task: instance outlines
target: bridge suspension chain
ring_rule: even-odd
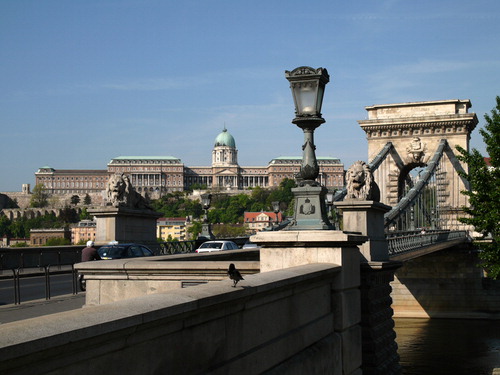
[[[438,195],[442,190],[439,185],[439,179],[436,179],[436,173],[442,171],[442,166],[440,162],[448,143],[445,139],[441,139],[437,149],[427,166],[418,177],[415,185],[408,190],[405,195],[394,208],[385,215],[385,227],[400,230],[416,229],[418,227],[423,227],[429,225],[422,225],[425,223],[436,226],[436,215],[438,214],[439,200]],[[418,211],[419,222],[415,216]],[[434,213],[428,211],[435,210]],[[399,223],[395,223],[399,220]]]

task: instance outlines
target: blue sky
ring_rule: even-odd
[[[302,131],[290,122],[294,118],[293,100],[283,71],[304,65],[327,68],[332,79],[326,88],[323,111],[326,122],[316,132],[317,155],[339,157],[348,168],[355,160],[367,160],[367,141],[357,122],[366,118],[366,105],[449,99],[470,99],[482,126],[484,113],[490,113],[500,92],[500,49],[497,44],[500,27],[500,1],[396,0],[317,1],[237,0],[78,0],[0,0],[0,116],[1,136],[0,191],[20,191],[23,183],[34,183],[34,174],[39,167],[48,165],[56,169],[104,169],[112,158],[123,155],[176,156],[189,166],[210,165],[213,141],[225,125],[236,141],[240,166],[265,165],[274,157],[301,155]],[[474,130],[471,145],[484,152],[481,136]]]

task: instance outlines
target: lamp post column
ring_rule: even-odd
[[[319,167],[315,153],[314,134],[315,129],[325,122],[321,114],[321,109],[325,85],[329,82],[328,72],[322,68],[314,69],[310,67],[299,67],[290,72],[286,70],[285,75],[291,87],[295,105],[295,117],[292,122],[303,130],[304,139],[302,159],[300,171],[296,176],[298,187],[292,190],[295,200],[294,220],[287,230],[294,230],[334,229],[328,220],[325,199],[327,189],[319,184],[316,180],[319,174]]]

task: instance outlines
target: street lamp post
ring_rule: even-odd
[[[199,237],[204,238],[211,240],[215,239],[215,237],[212,232],[210,223],[208,220],[208,212],[209,208],[210,208],[212,195],[210,194],[202,194],[201,196],[202,206],[205,212],[202,227],[202,231]]]
[[[272,202],[273,210],[275,214],[276,225],[280,224],[279,223],[279,217],[278,215],[280,211],[280,202],[278,201],[274,201]]]
[[[285,76],[290,83],[295,106],[295,118],[291,121],[304,131],[304,139],[302,161],[300,170],[296,177],[298,187],[292,190],[295,200],[294,219],[288,230],[323,229],[334,229],[328,220],[325,199],[327,189],[319,184],[316,180],[319,174],[319,167],[315,153],[314,136],[314,130],[326,121],[321,116],[321,110],[325,86],[329,81],[329,76],[327,70],[322,68],[315,69],[310,67],[303,66],[290,71],[285,71]]]

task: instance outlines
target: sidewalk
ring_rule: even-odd
[[[24,302],[19,305],[12,304],[0,306],[0,330],[1,328],[1,324],[47,315],[59,312],[67,311],[81,308],[85,302],[85,292],[81,292],[76,295],[72,294],[54,297],[48,301],[44,299]]]

